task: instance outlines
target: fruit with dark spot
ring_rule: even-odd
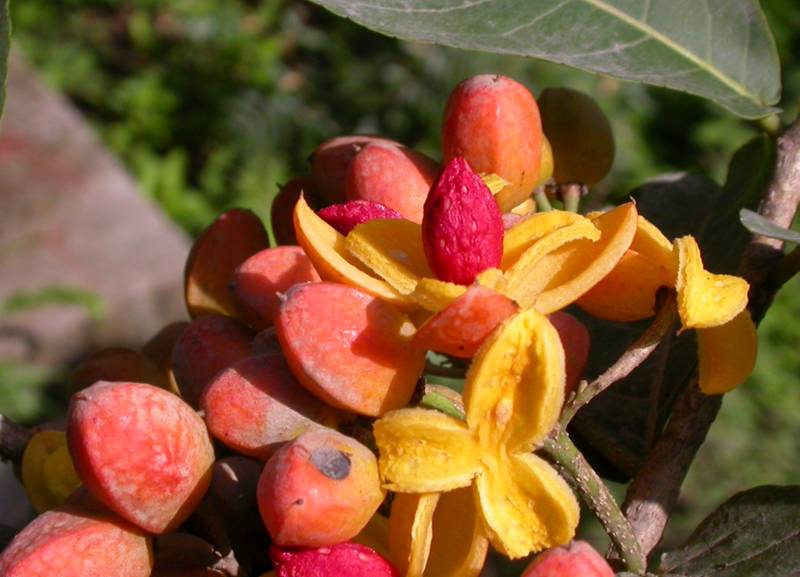
[[[352,539],[362,530],[383,500],[383,492],[379,479],[376,459],[372,452],[355,440],[330,429],[318,429],[306,433],[279,449],[267,463],[260,479],[257,493],[260,512],[266,526],[275,543],[281,546],[304,547],[326,547]]]

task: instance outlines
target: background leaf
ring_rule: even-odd
[[[795,231],[779,227],[764,217],[753,211],[743,208],[740,212],[740,219],[744,227],[754,233],[794,243],[800,243],[800,233]]]
[[[762,486],[737,494],[704,520],[681,548],[665,554],[662,558],[659,573],[674,574],[690,577],[785,577],[797,575],[800,564],[800,486]]]
[[[6,88],[5,87],[6,83],[8,59],[10,40],[10,21],[8,0],[0,0],[0,118],[4,109]]]
[[[738,212],[742,207],[754,207],[769,178],[774,155],[774,143],[766,137],[757,137],[740,149],[731,160],[725,186],[699,175],[673,174],[653,179],[632,193],[640,213],[654,223],[670,238],[691,234],[699,241],[706,267],[716,273],[734,273],[751,234],[739,223]],[[577,414],[571,429],[576,442],[602,474],[620,480],[634,475],[669,415],[675,397],[686,383],[696,365],[696,345],[694,333],[689,331],[679,336],[673,336],[625,379],[617,383]],[[591,331],[593,342],[603,344],[592,348],[586,374],[591,379],[611,365],[642,332],[649,321],[633,324],[610,323],[584,315],[579,316]]]
[[[711,99],[744,117],[759,117],[770,113],[780,97],[780,70],[775,44],[760,7],[756,0],[560,0],[408,0],[401,3],[389,0],[312,0],[334,12],[376,31],[401,38],[463,48],[535,57],[619,78],[682,90]]]

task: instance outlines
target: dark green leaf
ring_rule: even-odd
[[[690,577],[784,577],[800,575],[800,486],[762,486],[735,495],[701,523],[684,546],[663,556],[659,572]]]
[[[742,224],[750,231],[757,234],[794,243],[800,243],[800,233],[793,230],[786,229],[779,227],[764,217],[753,211],[743,208],[740,212],[740,219]]]
[[[7,70],[10,41],[10,26],[9,5],[8,0],[0,0],[0,117],[2,117],[5,102]]]
[[[640,212],[655,224],[670,238],[691,234],[698,238],[706,267],[715,272],[730,273],[735,271],[750,234],[738,221],[739,209],[756,204],[769,178],[774,155],[774,145],[769,139],[760,137],[748,143],[735,154],[730,164],[726,184],[722,187],[702,176],[681,174],[664,176],[649,182],[632,193]],[[592,448],[628,477],[635,474],[654,437],[668,418],[674,399],[696,366],[696,346],[693,332],[689,331],[667,343],[668,351],[660,349],[626,378],[601,395],[576,416],[572,430],[581,449]],[[591,349],[587,374],[591,379],[610,366],[641,333],[648,322],[625,325],[601,321],[584,315],[582,319],[590,329],[594,343],[603,343]],[[620,478],[588,453],[587,457],[612,477]]]
[[[312,0],[332,11],[376,31],[401,38],[470,49],[535,57],[623,79],[663,86],[696,94],[715,101],[744,117],[759,117],[769,114],[780,98],[780,70],[775,44],[758,2],[753,0],[470,0]]]
[[[93,320],[101,320],[105,314],[105,307],[102,298],[94,293],[78,288],[63,286],[49,286],[36,291],[16,293],[9,297],[0,307],[0,314],[7,314],[54,305],[72,305],[84,308]]]

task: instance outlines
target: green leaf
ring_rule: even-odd
[[[755,206],[769,179],[775,151],[774,143],[766,137],[757,137],[739,150],[731,160],[725,185],[721,187],[704,176],[680,174],[663,176],[648,182],[633,193],[640,213],[656,225],[670,238],[691,234],[699,241],[706,267],[717,273],[734,273],[751,234],[739,223],[738,214],[741,208]],[[635,474],[656,432],[661,430],[669,415],[674,399],[692,374],[697,362],[694,331],[688,331],[679,336],[673,336],[667,344],[668,350],[658,349],[640,366],[578,413],[571,428],[577,444],[595,466],[607,476],[622,480]],[[603,343],[603,347],[592,347],[586,374],[591,379],[609,367],[642,332],[649,321],[632,324],[609,323],[582,314],[581,319],[591,331],[593,342]]]
[[[0,314],[7,314],[54,305],[72,305],[84,308],[92,319],[96,321],[102,320],[105,314],[105,304],[102,298],[94,293],[78,288],[63,286],[49,286],[36,291],[14,293],[0,307]]]
[[[5,103],[7,70],[10,41],[10,31],[11,27],[10,23],[9,6],[8,0],[0,0],[0,117],[2,117]]]
[[[691,93],[713,100],[741,116],[751,118],[767,116],[780,98],[780,66],[774,42],[758,0],[406,0],[312,0],[335,13],[381,33],[409,40],[428,42],[461,48],[534,57],[618,78],[666,87]]]
[[[800,486],[761,486],[735,495],[704,520],[681,548],[663,555],[658,573],[673,574],[689,577],[780,577],[797,576],[800,565]]]
[[[781,240],[794,243],[800,243],[800,233],[792,230],[782,228],[776,225],[766,218],[751,210],[745,209],[740,210],[740,219],[745,228],[754,233]]]

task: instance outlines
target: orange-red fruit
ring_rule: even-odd
[[[152,567],[151,538],[139,529],[109,513],[90,513],[76,506],[67,505],[40,515],[22,530],[0,555],[0,574],[4,577],[149,577]]]
[[[270,556],[276,568],[276,577],[399,577],[399,573],[390,563],[374,550],[364,545],[348,542],[325,548],[292,550],[272,546],[270,550]]]
[[[559,311],[549,315],[549,320],[558,333],[565,352],[566,370],[565,398],[577,390],[578,385],[584,373],[588,360],[590,348],[590,333],[584,324],[573,316],[563,311]]]
[[[229,316],[236,316],[237,311],[234,299],[229,287],[235,269],[247,258],[269,246],[268,235],[260,219],[250,211],[242,209],[232,209],[219,216],[195,241],[188,257],[184,273],[184,294],[189,315],[193,318],[209,314],[219,314]]]
[[[490,191],[483,181],[470,167],[466,160],[459,157],[449,162],[431,190],[425,203],[425,212],[422,224],[423,247],[429,266],[440,280],[464,285],[472,283],[476,275],[488,268],[499,267],[502,258],[504,229],[502,215]]]
[[[203,390],[210,380],[218,373],[240,359],[249,356],[253,336],[246,326],[232,318],[213,315],[209,315],[194,320],[185,330],[175,345],[172,356],[173,373],[182,397],[193,407],[197,408]]]
[[[425,155],[400,145],[385,143],[369,143],[350,162],[346,183],[346,195],[349,200],[365,200],[377,202],[396,211],[405,218],[417,223],[422,221],[425,199],[440,169],[437,163]]]
[[[328,407],[299,385],[281,356],[270,354],[242,359],[219,374],[208,385],[201,400],[207,424],[214,437],[238,452],[266,461],[280,445],[295,438],[301,434],[324,424],[334,426],[337,421],[336,411]]]
[[[298,245],[294,229],[293,220],[294,208],[302,192],[308,202],[313,204],[315,195],[313,183],[311,177],[302,176],[294,178],[282,186],[277,194],[273,199],[270,208],[270,220],[274,237],[278,245]]]
[[[582,541],[574,541],[568,545],[550,549],[537,556],[524,572],[522,577],[614,577],[614,572],[605,559],[596,552],[589,543]]]
[[[317,429],[306,433],[279,449],[267,463],[259,481],[257,492],[259,508],[262,518],[274,542],[281,546],[306,547],[325,547],[346,541],[356,536],[367,523],[383,500],[376,459],[373,453],[354,439],[329,429]]]
[[[507,297],[483,286],[475,285],[468,288],[466,292],[452,303],[430,319],[418,329],[413,338],[414,345],[427,350],[431,350],[462,358],[472,358],[488,335],[507,318],[516,312],[518,306]]]
[[[214,453],[204,422],[188,405],[175,395],[146,384],[100,382],[72,396],[69,407],[67,431],[68,446],[78,475],[94,497],[125,519],[150,532],[161,533],[175,528],[188,516],[199,502],[209,485]]]
[[[343,136],[334,138],[324,142],[315,149],[311,157],[312,178],[316,192],[328,204],[344,203],[346,199],[346,178],[351,160],[367,145],[374,142],[400,146],[399,143],[379,137],[360,135],[358,136]]]
[[[495,75],[481,75],[465,80],[456,87],[449,97],[444,114],[442,137],[443,162],[448,163],[455,157],[464,157],[476,172],[497,174],[510,184],[497,194],[497,201],[504,212],[512,209],[531,195],[539,180],[542,142],[542,126],[537,104],[531,93],[521,84],[507,77]]]
[[[233,276],[233,290],[243,317],[250,326],[258,330],[262,330],[273,325],[282,294],[295,284],[306,282],[316,282],[321,280],[319,275],[301,247],[297,246],[281,246],[260,251],[243,262],[236,270]]]
[[[276,328],[281,347],[292,371],[304,387],[332,406],[370,416],[379,416],[390,410],[405,406],[409,401],[424,365],[424,351],[410,347],[413,327],[406,315],[391,305],[353,287],[323,282],[297,285],[288,292],[276,318]]]

